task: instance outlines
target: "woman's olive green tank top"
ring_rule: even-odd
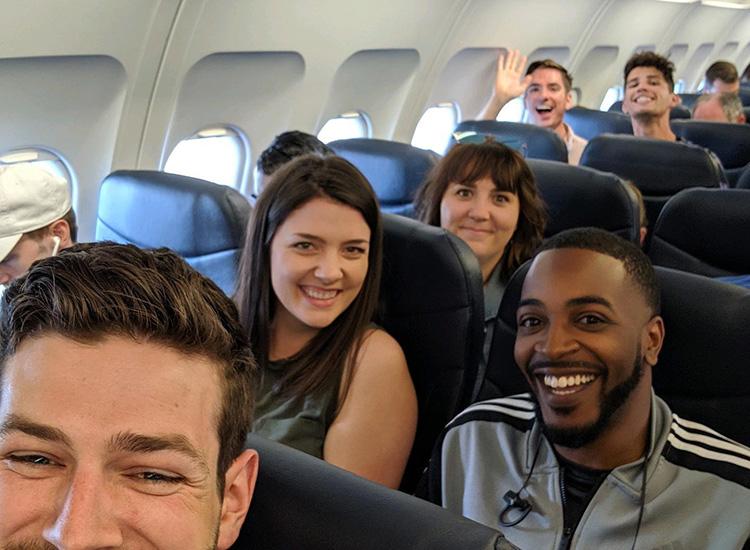
[[[330,384],[325,385],[313,394],[296,397],[290,397],[279,394],[278,383],[290,361],[283,361],[270,362],[263,374],[255,410],[255,417],[252,427],[253,432],[269,439],[282,443],[319,458],[323,458],[323,446],[326,434],[334,418],[339,388],[338,380],[333,380]]]

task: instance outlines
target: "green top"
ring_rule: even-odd
[[[333,384],[326,385],[313,394],[291,398],[279,394],[277,387],[289,360],[268,363],[268,368],[263,372],[261,385],[255,410],[255,419],[251,428],[254,433],[289,446],[319,458],[323,459],[323,445],[327,431],[334,418],[339,388],[338,380]]]

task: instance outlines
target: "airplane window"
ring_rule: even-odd
[[[674,93],[678,94],[680,93],[684,93],[686,88],[685,81],[684,79],[679,79],[675,82],[674,89]]]
[[[327,121],[318,133],[317,137],[325,143],[341,139],[360,138],[368,138],[372,137],[372,127],[369,118],[365,113],[357,111],[353,111],[344,113]]]
[[[164,166],[164,171],[171,173],[198,178],[239,189],[242,184],[249,152],[247,142],[238,131],[228,127],[212,127],[200,131],[189,138],[180,141],[170,154]]]
[[[10,151],[0,156],[0,165],[7,165],[19,163],[30,163],[46,170],[51,173],[68,181],[74,191],[74,182],[72,175],[65,162],[60,156],[53,152],[48,150],[32,148],[26,148]]]
[[[460,113],[457,104],[453,102],[441,103],[426,110],[420,119],[415,130],[411,143],[413,146],[425,149],[429,149],[441,155],[445,153],[450,144],[451,134],[458,123],[460,119]]]
[[[525,122],[525,109],[523,97],[517,97],[506,104],[501,110],[497,117],[497,121],[521,122]]]
[[[623,88],[620,84],[609,88],[606,93],[602,101],[599,109],[602,111],[606,111],[617,101],[621,100],[623,96]]]

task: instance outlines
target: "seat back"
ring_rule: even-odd
[[[382,212],[414,217],[413,201],[415,193],[439,158],[436,153],[403,143],[377,139],[356,138],[334,141],[328,144],[337,154],[354,164],[370,182],[379,200]]]
[[[633,181],[642,192],[648,219],[654,221],[668,199],[681,190],[692,187],[719,187],[723,177],[721,166],[705,149],[694,145],[620,135],[603,135],[590,140],[582,155],[581,164],[604,171],[613,172],[624,179]]]
[[[144,248],[168,247],[177,253],[196,269],[213,280],[225,293],[230,294],[234,291],[237,267],[251,208],[244,196],[229,187],[194,178],[157,171],[135,170],[115,171],[105,178],[100,188],[95,235],[97,240],[110,240],[120,243],[131,243]]]
[[[697,100],[702,94],[694,93],[682,93],[677,95],[680,97],[682,106],[691,111],[693,108]]]
[[[545,237],[549,237],[561,231],[575,227],[598,227],[614,233],[637,244],[639,240],[639,230],[640,226],[638,203],[634,193],[618,176],[590,168],[534,159],[530,159],[528,163],[535,177],[538,188],[547,208],[549,218],[545,231]]]
[[[503,538],[500,532],[447,511],[430,503],[371,482],[293,449],[251,434],[247,440],[247,446],[258,451],[260,460],[259,474],[250,509],[238,539],[232,547],[236,550],[278,550],[283,549],[306,550],[411,550],[415,549],[454,550],[462,549],[493,550],[501,547]]]
[[[691,119],[691,112],[689,108],[683,105],[675,105],[670,111],[670,119]],[[608,110],[610,112],[617,112],[622,113],[623,102],[620,99],[612,104]]]
[[[674,412],[687,419],[700,422],[741,443],[750,446],[750,425],[747,421],[747,412],[750,408],[750,370],[747,366],[747,358],[750,354],[750,338],[747,331],[750,326],[750,290],[697,275],[660,267],[655,267],[662,290],[662,313],[666,329],[665,341],[654,371],[653,385],[657,395],[665,399]]]
[[[750,323],[750,290],[701,276],[661,267],[655,267],[661,290],[662,307],[666,336],[657,364],[653,371],[653,385],[657,395],[663,398],[677,414],[687,419],[700,422],[746,445],[750,445],[750,425],[747,421],[747,412],[750,408],[750,369],[746,368],[747,358],[750,354],[750,339],[747,334]],[[526,262],[510,279],[501,304],[491,350],[490,363],[480,397],[485,399],[529,391],[529,386],[514,361],[513,354],[516,327],[515,313],[530,262]]]
[[[672,129],[676,135],[687,141],[706,148],[714,152],[721,162],[725,170],[731,187],[735,185],[744,167],[750,163],[750,126],[743,124],[687,120],[676,120],[671,123]]]
[[[456,128],[454,133],[467,132],[475,132],[479,134],[491,135],[498,141],[520,151],[524,157],[551,160],[562,162],[567,162],[568,156],[566,145],[556,133],[548,129],[529,124],[482,120],[468,120],[460,123]]]
[[[477,380],[483,340],[484,321],[481,271],[475,255],[463,241],[444,230],[401,217],[385,214],[384,222],[383,279],[381,289],[378,323],[398,341],[404,351],[418,398],[419,412],[416,438],[402,483],[403,490],[411,491],[428,461],[434,442],[448,421],[469,403]]]
[[[741,85],[739,91],[739,96],[743,106],[750,106],[750,86],[746,85]]]
[[[573,129],[576,134],[587,140],[591,139],[605,133],[616,134],[627,134],[632,135],[632,125],[629,117],[621,113],[595,110],[582,107],[574,107],[566,112],[565,116],[565,120]]]
[[[681,191],[667,202],[654,227],[649,254],[654,264],[713,277],[750,274],[750,244],[746,241],[750,236],[750,191],[737,189],[703,189],[698,188]]]

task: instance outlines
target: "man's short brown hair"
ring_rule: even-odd
[[[535,61],[530,64],[525,75],[529,75],[538,69],[542,68],[546,68],[558,70],[561,74],[566,92],[571,92],[572,86],[573,78],[563,66],[551,59],[547,58],[542,60]]]
[[[108,336],[123,336],[164,345],[181,353],[206,357],[220,365],[221,401],[217,429],[219,444],[218,469],[218,487],[223,494],[224,475],[234,459],[242,452],[252,419],[255,363],[233,302],[210,280],[199,273],[173,252],[163,249],[145,251],[134,246],[104,242],[77,245],[63,251],[59,255],[36,262],[28,273],[11,284],[0,301],[0,382],[6,362],[24,340],[46,333],[55,333],[80,342],[97,341]]]
[[[730,62],[721,60],[715,62],[709,66],[705,73],[705,78],[706,84],[711,85],[715,80],[719,79],[725,83],[730,84],[737,82],[739,79],[737,68]]]
[[[77,223],[77,219],[73,208],[70,208],[66,214],[61,219],[65,221],[68,224],[71,242],[75,243],[77,240],[78,227]],[[37,241],[41,239],[46,235],[49,226],[57,221],[56,220],[41,228],[26,233],[27,236],[32,239]]]
[[[654,52],[648,51],[633,54],[626,63],[624,70],[623,80],[626,86],[628,77],[632,70],[638,67],[652,67],[656,69],[662,74],[668,85],[671,93],[674,89],[674,72],[675,68],[673,63],[667,58]]]

